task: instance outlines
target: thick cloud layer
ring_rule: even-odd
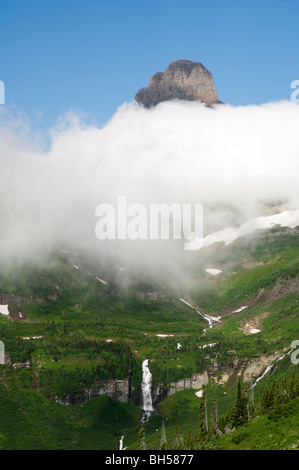
[[[52,131],[51,149],[45,152],[30,143],[30,131],[21,134],[6,123],[0,127],[0,260],[39,255],[58,242],[67,249],[75,244],[87,249],[118,250],[112,240],[109,246],[95,238],[95,208],[101,203],[112,203],[116,208],[118,195],[125,195],[129,204],[172,203],[193,203],[204,204],[205,212],[204,226],[207,231],[224,224],[230,225],[237,213],[241,222],[257,215],[263,202],[283,200],[288,208],[298,208],[299,107],[291,102],[271,103],[259,106],[235,107],[220,105],[215,108],[207,108],[199,103],[181,102],[165,102],[148,111],[135,104],[123,105],[103,128],[82,125],[76,118]],[[139,249],[131,241],[130,254]],[[149,255],[148,250],[141,249],[144,256]],[[236,209],[228,210],[232,206]]]

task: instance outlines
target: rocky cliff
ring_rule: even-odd
[[[202,388],[202,386],[207,384],[209,379],[206,372],[202,374],[195,374],[190,378],[182,379],[176,382],[171,382],[166,389],[160,386],[154,387],[153,392],[153,402],[155,404],[169,396],[179,391],[187,389],[193,389],[197,390]]]
[[[118,400],[124,403],[128,401],[131,396],[136,403],[140,404],[141,400],[140,390],[136,390],[131,385],[130,376],[126,379],[120,380],[113,379],[99,380],[89,389],[86,389],[80,396],[74,396],[70,395],[63,397],[55,396],[55,401],[63,405],[73,405],[78,403],[82,403],[98,396],[105,395]],[[208,383],[208,376],[206,372],[202,374],[195,374],[190,378],[182,379],[176,382],[171,382],[166,389],[159,386],[153,388],[152,393],[153,403],[157,403],[173,393],[187,389],[200,389],[203,385]]]
[[[141,104],[148,108],[156,105],[161,102],[178,99],[179,100],[200,101],[208,106],[221,102],[218,100],[217,93],[213,80],[212,74],[200,63],[184,60],[180,60],[170,63],[164,73],[160,72],[156,73],[150,80],[147,88],[143,88],[139,90],[135,97],[136,102]]]
[[[61,404],[66,405],[73,405],[78,403],[82,403],[88,400],[102,395],[106,395],[110,397],[118,400],[124,403],[128,401],[131,393],[130,376],[126,379],[122,380],[116,380],[112,379],[102,380],[97,381],[90,389],[86,389],[81,395],[77,396],[73,396],[69,395],[65,397],[60,397],[56,396],[55,401]]]

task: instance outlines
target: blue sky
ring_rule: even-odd
[[[139,88],[147,86],[149,78],[158,71],[163,71],[172,60],[187,59],[201,62],[212,72],[219,97],[222,101],[236,105],[256,104],[290,98],[290,82],[299,78],[298,61],[298,32],[299,0],[219,1],[169,0],[0,0],[0,79],[6,84],[6,108],[16,110],[22,110],[41,126],[50,127],[58,117],[71,109],[89,114],[100,125],[104,124],[115,112],[122,103],[132,101]]]

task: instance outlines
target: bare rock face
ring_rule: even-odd
[[[163,101],[176,100],[200,101],[208,106],[210,106],[216,103],[222,103],[218,99],[216,89],[213,80],[212,74],[200,63],[184,60],[179,60],[171,63],[167,68],[164,73],[160,72],[157,73],[150,79],[148,88],[143,88],[139,90],[135,97],[136,102],[142,104],[147,108],[152,107]]]
[[[182,379],[176,382],[171,382],[167,388],[167,390],[159,385],[153,389],[153,402],[156,403],[177,392],[187,389],[201,389],[203,385],[205,385],[208,383],[209,379],[207,372],[202,373],[204,374],[195,374],[190,378]]]
[[[124,403],[128,402],[132,389],[130,384],[130,380],[128,377],[127,379],[119,380],[115,379],[99,380],[90,388],[85,390],[81,395],[77,396],[68,395],[64,397],[60,397],[56,396],[55,401],[63,405],[74,405],[78,403],[82,403],[87,401],[98,396],[106,395],[110,397],[118,400]]]

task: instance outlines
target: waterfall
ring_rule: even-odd
[[[149,369],[148,364],[148,359],[145,359],[142,364],[142,382],[141,386],[142,392],[142,404],[143,416],[141,421],[144,422],[148,420],[150,416],[153,412],[154,411],[152,403],[151,388],[152,390],[152,375]]]
[[[126,450],[126,447],[124,447],[123,440],[124,440],[124,436],[122,436],[119,443],[119,450]]]
[[[249,390],[254,388],[257,384],[269,371],[273,372],[277,366],[276,365],[277,362],[281,360],[287,355],[288,355],[292,352],[294,348],[292,348],[287,352],[285,353],[281,356],[276,359],[273,363],[266,367],[266,368],[263,372],[254,382],[249,388]]]
[[[209,323],[209,328],[213,328],[216,323],[221,323],[221,318],[220,316],[216,317],[213,317],[206,314],[204,314],[197,310],[189,303],[184,300],[185,299],[180,298],[180,301],[184,303],[186,305],[191,308],[195,311],[205,320]],[[207,330],[205,328],[203,331],[204,336]]]

